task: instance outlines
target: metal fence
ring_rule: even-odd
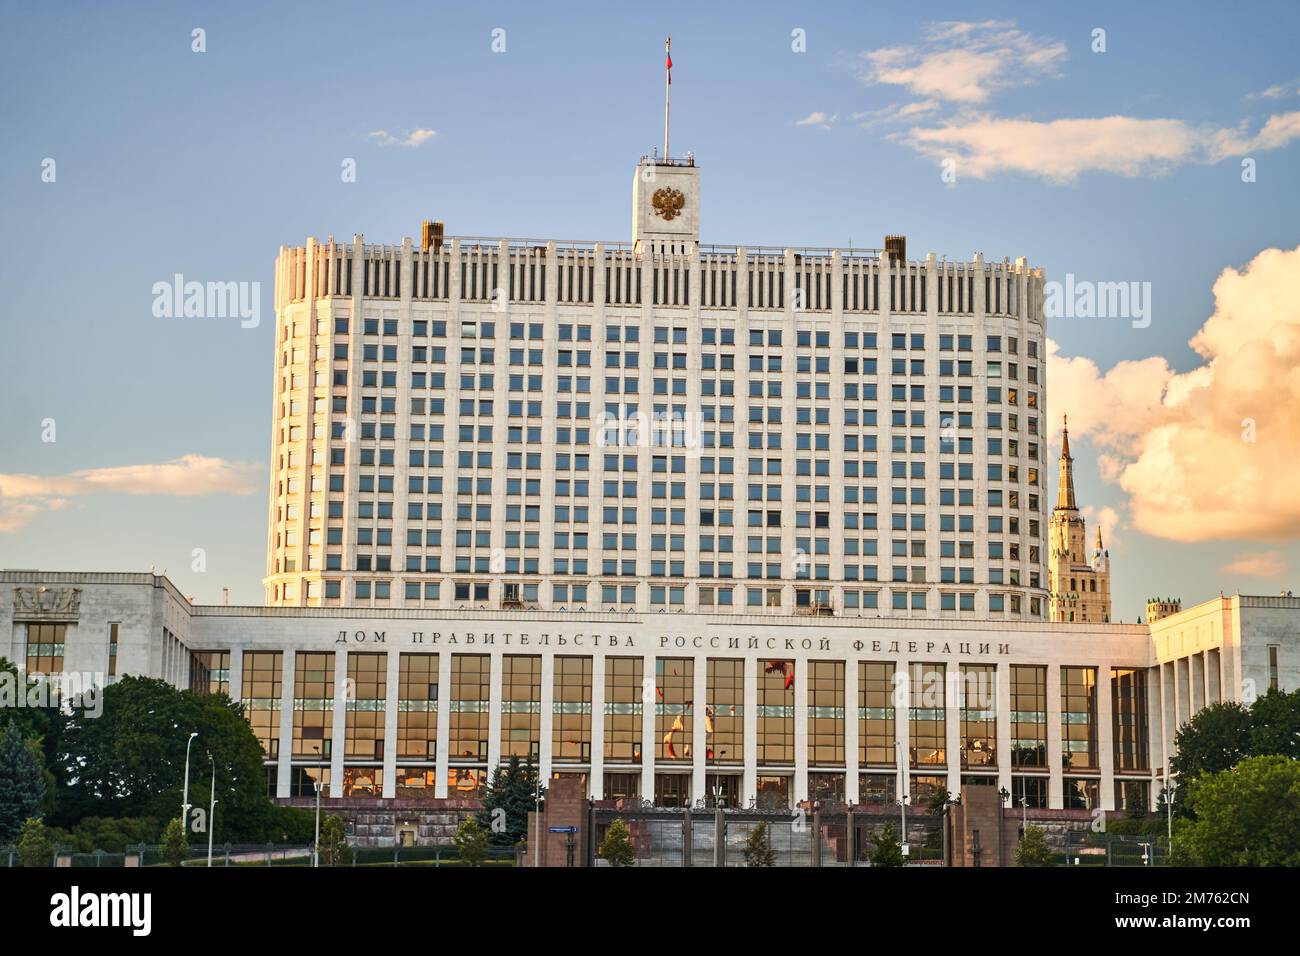
[[[212,867],[260,867],[275,866],[308,867],[312,865],[312,845],[250,844],[228,844],[214,847],[211,862]],[[455,846],[393,846],[389,847],[351,847],[350,866],[465,866]],[[128,846],[124,852],[99,851],[83,852],[64,846],[54,847],[44,867],[132,867],[165,865],[163,847],[159,845]],[[517,859],[513,848],[488,847],[483,866],[514,866]],[[0,845],[0,869],[20,866],[17,847]],[[190,847],[190,857],[184,866],[207,867],[208,861],[207,848],[195,845]]]
[[[1066,838],[1063,865],[1076,866],[1104,866],[1125,867],[1170,866],[1168,841],[1166,835],[1144,835],[1072,832]]]
[[[590,831],[595,837],[588,843],[588,865],[607,866],[596,851],[614,820],[625,822],[635,849],[634,867],[723,866],[747,866],[745,852],[755,828],[767,824],[766,846],[770,848],[774,867],[832,867],[865,866],[873,837],[887,822],[874,815],[854,814],[843,808],[824,811],[744,809],[667,808],[635,804],[621,808],[595,807],[590,810]],[[943,861],[942,837],[937,825],[920,820],[909,823],[912,864]]]

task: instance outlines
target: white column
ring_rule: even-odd
[[[896,665],[893,699],[895,735],[896,740],[895,769],[897,784],[896,799],[907,800],[910,795],[910,712],[912,700],[911,670],[908,661],[899,661]],[[903,674],[903,680],[899,682],[899,674]],[[905,840],[905,836],[900,836],[900,840]]]
[[[808,698],[811,668],[807,659],[792,659],[790,663],[794,673],[794,746],[795,768],[791,797],[791,807],[808,798]]]
[[[452,699],[452,654],[446,651],[438,653],[438,692],[437,721],[436,766],[435,797],[442,799],[448,798],[450,734],[450,722]]]
[[[845,661],[844,696],[845,784],[845,800],[849,807],[859,803],[859,731],[858,708],[859,686],[859,661],[851,658]],[[834,301],[839,302],[838,296]]]
[[[692,755],[693,774],[692,787],[692,803],[703,801],[706,796],[706,769],[708,742],[706,713],[707,701],[707,677],[708,659],[706,654],[695,656],[693,663],[693,721],[692,738],[693,742]]]
[[[950,662],[945,665],[945,685],[944,690],[945,724],[946,788],[953,796],[960,794],[961,762],[961,699],[964,688],[960,666],[957,662]]]
[[[740,798],[742,807],[749,806],[750,801],[756,798],[758,713],[758,672],[762,662],[756,659],[748,659],[744,663],[743,710],[743,742],[744,768]]]
[[[1157,725],[1157,730],[1160,735],[1160,744],[1156,750],[1158,755],[1156,766],[1160,767],[1162,773],[1169,773],[1169,737],[1166,733],[1169,720],[1169,693],[1165,688],[1165,666],[1158,662],[1154,670],[1156,674],[1156,692],[1160,700],[1160,710],[1152,712],[1157,713],[1161,720]],[[1153,741],[1156,734],[1152,734]]]
[[[501,741],[502,723],[501,716],[503,697],[503,654],[497,650],[490,653],[489,714],[487,773],[490,781],[495,770],[501,761]]]
[[[655,794],[655,758],[657,741],[656,732],[656,711],[658,702],[657,683],[656,658],[655,654],[646,654],[643,659],[642,699],[643,705],[641,798],[653,802]]]
[[[396,650],[388,650],[386,657],[386,683],[383,762],[383,798],[392,799],[395,795],[395,783],[398,748],[398,704],[400,689],[400,652]]]
[[[1175,743],[1179,717],[1176,664],[1171,660],[1162,666],[1163,679],[1162,684],[1164,695],[1163,705],[1164,711],[1164,718],[1167,722],[1165,736],[1166,761],[1172,760],[1176,751]],[[1168,771],[1168,762],[1165,769]]]
[[[1175,738],[1180,725],[1187,719],[1187,710],[1183,700],[1183,689],[1185,685],[1185,680],[1180,672],[1182,662],[1178,659],[1174,659],[1171,663],[1171,680],[1170,684],[1172,692],[1173,704],[1172,712],[1173,716],[1173,722],[1171,732],[1171,739]]]
[[[1112,682],[1112,669],[1109,663],[1098,664],[1096,687],[1098,724],[1097,730],[1099,767],[1101,771],[1100,784],[1100,807],[1106,811],[1115,811],[1114,790],[1114,750]]]
[[[1146,705],[1147,711],[1148,765],[1153,771],[1165,765],[1162,702],[1162,693],[1159,675],[1160,669],[1158,665],[1154,668],[1148,668],[1146,672]],[[1149,788],[1149,810],[1155,811],[1155,799],[1157,784],[1153,783]]]
[[[282,798],[289,797],[291,776],[294,685],[295,651],[286,649],[282,654],[282,686],[279,737],[279,759],[277,783],[277,796]]]
[[[1217,649],[1208,649],[1206,655],[1207,703],[1219,703],[1222,699],[1221,660],[1221,651]]]
[[[592,799],[603,799],[605,691],[605,655],[595,652],[592,657],[591,728],[589,795]]]
[[[1059,665],[1050,663],[1047,667],[1046,693],[1047,697],[1047,745],[1049,774],[1048,807],[1059,810],[1063,805],[1063,778],[1062,765],[1063,757],[1061,723],[1062,719],[1061,700],[1061,674]]]
[[[330,769],[330,797],[343,797],[342,784],[346,746],[346,723],[348,699],[347,670],[349,652],[343,648],[334,653],[333,697],[331,717],[332,723]]]
[[[998,787],[1011,793],[1012,787],[1011,775],[1015,757],[1013,753],[1011,732],[1012,718],[1012,694],[1011,690],[1012,678],[1011,663],[1001,660],[997,665],[996,678],[996,753],[998,772]]]
[[[544,786],[548,786],[551,778],[553,761],[553,733],[555,665],[555,657],[551,654],[544,654],[541,659],[541,680],[539,734],[539,778]]]

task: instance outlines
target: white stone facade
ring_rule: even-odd
[[[846,802],[862,800],[859,781],[902,778],[910,792],[922,778],[957,793],[964,774],[990,777],[1011,793],[1026,780],[1041,782],[1048,807],[1065,806],[1068,788],[1085,788],[1100,809],[1117,809],[1117,782],[1138,782],[1145,799],[1154,803],[1178,726],[1205,704],[1300,687],[1300,599],[1239,596],[1215,599],[1148,625],[818,618],[796,616],[333,608],[244,608],[188,605],[167,579],[146,574],[0,572],[0,654],[25,667],[27,628],[37,619],[18,591],[80,589],[79,608],[65,620],[64,669],[106,672],[110,621],[119,623],[118,674],[158,676],[185,687],[194,654],[226,652],[230,663],[219,679],[233,700],[246,700],[245,661],[250,653],[278,652],[280,699],[273,704],[278,756],[269,761],[276,795],[288,797],[295,768],[322,765],[320,760],[293,754],[295,721],[305,702],[294,699],[298,654],[334,653],[328,684],[331,795],[344,796],[345,771],[355,762],[383,771],[383,797],[393,797],[398,766],[421,765],[436,783],[429,796],[444,797],[456,770],[489,770],[504,758],[503,714],[538,713],[534,736],[540,771],[585,773],[591,797],[603,797],[607,772],[639,775],[641,795],[658,793],[665,775],[680,775],[691,800],[705,799],[711,774],[734,775],[741,802],[755,798],[760,779],[784,779],[792,802],[809,797],[811,776],[840,778]],[[949,681],[965,667],[993,667],[989,764],[963,767],[968,721],[981,706],[948,686],[939,701],[895,698],[894,740],[905,764],[859,763],[859,734],[871,715],[860,708],[859,664],[944,667]],[[686,686],[683,713],[695,746],[675,759],[655,758],[669,714],[663,676],[642,680],[640,716],[641,760],[607,761],[604,734],[610,708],[604,678],[609,658],[640,658],[644,675],[667,674],[691,661],[693,684]],[[410,654],[437,654],[436,758],[426,761],[399,760],[397,742],[402,658]],[[382,711],[384,744],[379,759],[354,762],[342,747],[356,691],[349,687],[349,654],[381,654],[386,690],[374,703]],[[710,662],[739,660],[743,674],[743,760],[724,765],[711,757]],[[472,710],[485,715],[486,752],[468,760],[450,752],[455,657],[486,656],[486,693]],[[557,702],[558,662],[590,657],[590,693],[577,710],[591,714],[586,760],[556,758],[554,722],[566,709]],[[1045,677],[1039,721],[1045,734],[1045,766],[1024,769],[1013,766],[1013,727],[1028,719],[1012,697],[1016,668],[1040,669]],[[1130,672],[1144,675],[1146,705],[1136,710],[1142,747],[1131,767],[1119,759],[1111,682]],[[522,708],[505,700],[503,671],[512,658],[538,658],[537,697]],[[793,735],[792,760],[773,762],[759,757],[760,724],[775,712]],[[761,705],[758,686],[775,663],[792,667],[787,710]],[[1068,766],[1063,736],[1071,736],[1082,718],[1092,727],[1096,766]],[[945,760],[933,764],[908,738],[918,719],[941,722]],[[813,700],[811,669],[821,662],[842,662],[842,698]],[[841,760],[817,760],[811,735],[818,717],[843,734]],[[1068,704],[1062,685],[1069,669],[1092,668],[1096,690],[1082,706]]]
[[[699,170],[692,160],[643,161],[634,173],[632,243],[451,238],[436,246],[317,242],[281,250],[276,267],[277,344],[266,594],[268,605],[312,607],[566,609],[1025,621],[1047,618],[1047,513],[1043,273],[1020,261],[893,260],[880,250],[764,248],[699,243]],[[660,436],[627,424],[631,410],[673,423]]]

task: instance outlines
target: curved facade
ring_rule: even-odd
[[[1041,270],[1012,262],[909,260],[900,236],[885,251],[701,245],[699,170],[692,160],[643,160],[634,173],[633,240],[607,243],[455,238],[390,246],[312,241],[281,251],[276,267],[275,405],[266,584],[267,603],[281,606],[620,610],[638,612],[824,614],[859,617],[1042,620],[1048,616],[1044,319]]]

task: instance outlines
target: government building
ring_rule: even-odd
[[[265,751],[268,792],[286,801],[323,791],[336,801],[440,801],[481,796],[493,767],[519,756],[597,800],[646,800],[660,806],[916,805],[938,791],[991,782],[1018,807],[1153,809],[1180,725],[1205,704],[1300,687],[1300,599],[1233,595],[1189,607],[1153,603],[1146,624],[1113,624],[1107,551],[1087,552],[1065,433],[1054,510],[1048,511],[1043,273],[1025,261],[908,259],[904,237],[886,236],[883,250],[701,245],[701,172],[693,160],[647,156],[634,169],[630,242],[449,238],[438,221],[397,245],[309,241],[279,253],[265,607],[198,606],[161,575],[0,571],[0,653],[31,674],[147,675],[240,701]]]

